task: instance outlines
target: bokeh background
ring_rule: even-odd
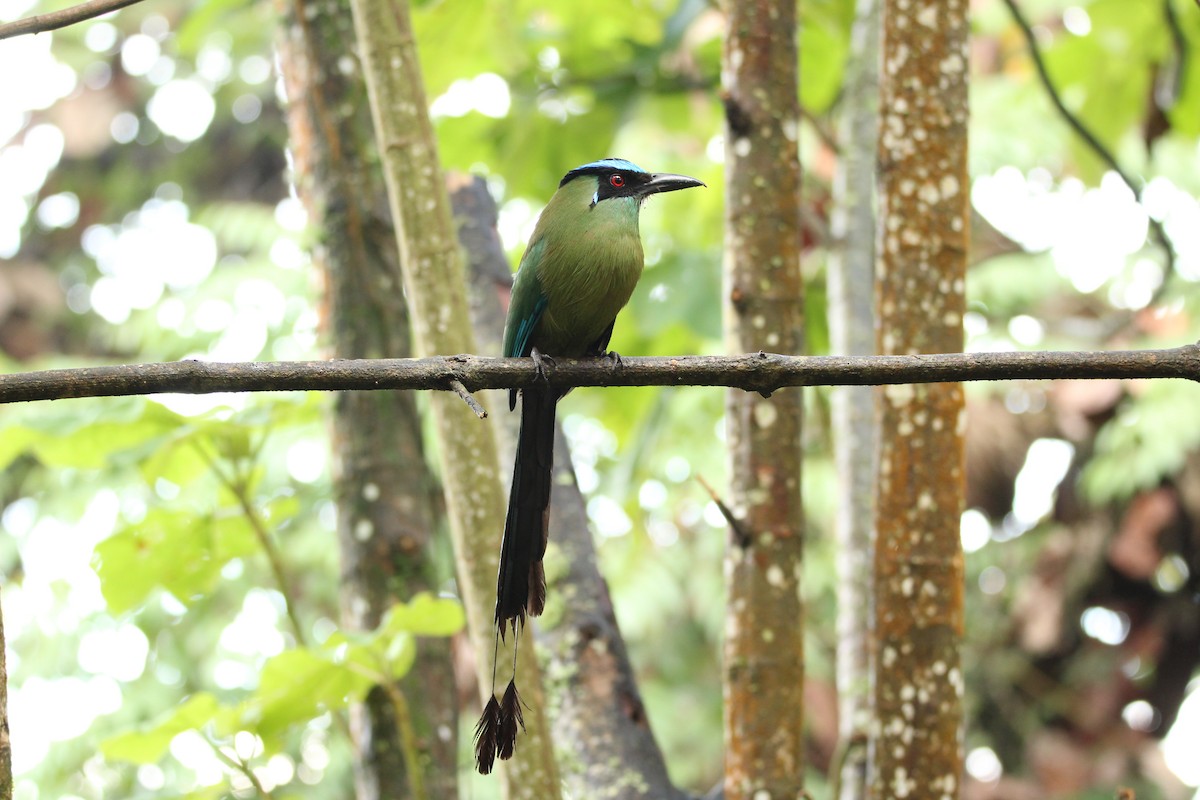
[[[16,798],[256,796],[227,754],[251,763],[261,785],[282,797],[349,797],[353,753],[339,724],[337,690],[312,698],[287,655],[295,641],[253,526],[267,525],[295,579],[293,604],[315,642],[338,635],[336,523],[329,477],[329,396],[275,394],[59,401],[0,409],[0,547]],[[319,280],[307,254],[313,235],[289,182],[284,93],[274,55],[277,9],[263,2],[150,0],[59,32],[0,41],[0,369],[11,372],[59,366],[201,358],[226,361],[318,358],[328,354]],[[1180,381],[998,382],[969,386],[968,507],[961,530],[967,558],[967,796],[1107,798],[1122,784],[1146,798],[1200,798],[1200,386]],[[966,347],[974,351],[1169,347],[1200,339],[1200,7],[1186,0],[1024,0],[1022,4],[1061,97],[1143,187],[1140,198],[1065,126],[1039,81],[1021,34],[1000,0],[972,2],[971,159],[974,245],[967,289]],[[706,0],[414,2],[414,19],[444,167],[485,175],[500,205],[499,233],[515,264],[539,210],[568,168],[610,154],[708,182],[685,203],[650,202],[642,218],[648,268],[611,345],[625,355],[721,352],[722,111],[718,91],[723,14]],[[687,387],[576,390],[560,407],[599,551],[656,733],[677,784],[703,793],[721,777],[719,649],[725,521],[697,479],[724,484],[723,391]],[[824,291],[842,86],[854,8],[847,0],[805,0],[800,28],[809,351],[828,352]],[[828,797],[824,774],[835,749],[833,492],[828,390],[807,390],[805,493],[810,535],[806,568],[811,793]],[[257,704],[279,711],[273,728],[223,739],[177,711],[182,697],[213,701],[195,720]],[[52,9],[50,3],[0,0],[0,22]],[[469,777],[464,753],[464,796],[490,798],[495,787]],[[1148,228],[1160,222],[1173,256]]]

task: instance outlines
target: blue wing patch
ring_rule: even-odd
[[[507,357],[528,357],[532,349],[531,336],[547,305],[547,299],[543,296],[537,302],[529,316],[522,319],[517,328],[513,344],[512,352],[506,353]]]
[[[505,357],[528,357],[532,350],[532,335],[538,324],[547,306],[547,297],[541,295],[528,315],[523,317],[517,325],[512,337],[511,345],[505,348]],[[509,389],[509,402],[510,410],[515,409],[517,389]],[[508,339],[506,331],[506,344]]]

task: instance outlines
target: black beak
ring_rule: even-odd
[[[703,182],[691,177],[682,175],[665,173],[652,174],[648,183],[643,184],[639,194],[644,197],[652,194],[673,191],[706,185]]]

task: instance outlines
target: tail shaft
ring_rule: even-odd
[[[546,593],[545,579],[542,563],[548,536],[548,510],[551,494],[556,405],[560,396],[557,390],[542,384],[522,389],[521,421],[497,582],[496,622],[503,637],[507,625],[515,631],[526,615],[537,616],[543,612]]]

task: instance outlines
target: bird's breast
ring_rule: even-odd
[[[579,357],[603,334],[629,300],[641,274],[643,262],[642,246],[636,227],[631,232],[606,225],[600,225],[577,236],[568,237],[548,248],[540,275],[547,306],[535,343],[539,350],[552,356]]]

